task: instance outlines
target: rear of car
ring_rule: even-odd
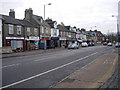
[[[72,43],[68,45],[68,49],[79,49],[79,45],[74,43],[72,45]]]
[[[87,47],[89,45],[85,42],[84,42],[80,45],[83,47]]]
[[[111,46],[112,46],[112,43],[109,43],[106,45]]]
[[[115,45],[115,47],[120,47],[120,42],[117,42]]]

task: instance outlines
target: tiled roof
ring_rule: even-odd
[[[2,15],[2,19],[3,19],[5,24],[9,24],[18,25],[23,25],[20,21],[10,16],[4,15]]]
[[[66,26],[58,25],[57,26],[60,31],[62,31],[71,32],[66,28],[64,27]]]
[[[33,27],[36,28],[40,28],[38,27],[40,26],[36,25],[35,24],[25,20],[18,20],[25,26]]]
[[[41,23],[42,16],[41,18],[41,16],[33,15],[32,18],[40,25],[44,25],[44,22]],[[45,26],[46,26],[50,27],[48,23],[46,22],[45,21]]]

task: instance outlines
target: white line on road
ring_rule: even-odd
[[[79,59],[68,63],[55,68],[42,73],[38,74],[34,76],[32,76],[28,78],[24,79],[14,83],[4,86],[1,88],[0,89],[2,89],[10,87],[21,83],[35,78],[43,75],[48,73],[59,69],[72,64],[82,60],[89,57],[94,55],[98,53],[97,51],[96,53],[94,53]]]
[[[20,65],[20,63],[16,63],[18,64],[14,64],[5,66],[1,67],[4,68],[16,66]]]

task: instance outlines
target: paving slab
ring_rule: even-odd
[[[68,76],[64,79],[62,80],[54,86],[52,87],[55,88],[97,88],[103,84],[112,74],[115,69],[115,66],[118,59],[118,54],[116,53],[108,53],[110,54],[105,54],[102,56],[98,58],[93,62],[89,64],[85,67],[79,70],[78,70],[72,74]]]

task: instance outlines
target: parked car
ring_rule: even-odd
[[[120,42],[117,42],[115,45],[115,47],[120,47]]]
[[[110,42],[106,45],[111,46],[112,46],[112,43]]]
[[[107,42],[104,42],[103,45],[107,45]]]
[[[89,41],[88,46],[92,46],[92,42],[90,42]]]
[[[87,47],[89,45],[85,42],[82,42],[81,46],[83,47]]]
[[[96,43],[92,42],[92,46],[95,46],[95,44]]]
[[[68,49],[79,49],[79,45],[75,43],[71,43],[68,45]]]

